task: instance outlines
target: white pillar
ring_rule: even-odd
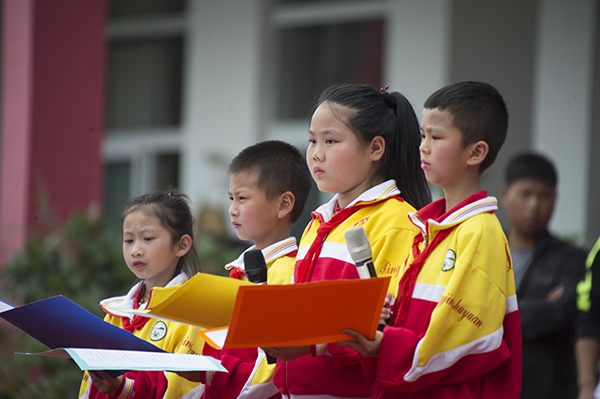
[[[232,0],[224,1],[194,0],[189,2],[186,41],[183,123],[184,147],[182,153],[182,187],[191,197],[196,209],[207,203],[224,209],[228,208],[227,193],[230,183],[225,169],[233,157],[242,149],[258,140],[259,111],[257,98],[259,86],[262,25],[262,0]]]
[[[389,2],[390,12],[386,41],[387,45],[385,53],[387,57],[384,72],[384,84],[389,85],[391,90],[399,91],[407,97],[414,107],[420,120],[424,102],[430,94],[448,83],[449,59],[450,0],[440,0],[416,1],[410,0],[393,0]]]
[[[384,72],[384,84],[389,85],[391,90],[401,92],[412,104],[420,121],[424,101],[436,90],[448,84],[450,59],[449,49],[450,45],[451,7],[450,0],[432,0],[424,1],[402,0],[391,0],[389,4],[390,10],[386,40],[387,45],[385,53],[387,57]],[[432,185],[432,199],[438,199],[444,195],[438,186]]]
[[[558,0],[541,0],[539,4],[540,10],[538,27],[534,90],[532,149],[548,156],[553,160],[559,172],[558,201],[550,229],[560,235],[577,234],[578,238],[583,238],[586,230],[587,190],[589,157],[588,148],[590,141],[592,80],[594,51],[593,46],[594,32],[595,0],[566,1]]]

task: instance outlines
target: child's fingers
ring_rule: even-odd
[[[370,340],[365,337],[361,334],[355,331],[349,329],[345,329],[341,331],[346,334],[355,339],[355,341],[348,341],[337,343],[343,346],[349,347],[356,350],[366,357],[371,357],[378,356],[379,347],[383,334],[379,331],[376,332],[375,340]]]
[[[341,341],[336,343],[338,344],[338,345],[343,347],[347,347],[357,351],[360,352],[360,347],[356,341]]]
[[[106,371],[101,370],[97,370],[96,372],[101,376],[94,375],[93,373],[89,373],[93,383],[97,387],[100,392],[108,395],[113,396],[117,393],[121,385],[122,376],[115,378],[111,377]]]
[[[354,339],[354,341],[347,341],[337,342],[341,346],[348,347],[357,351],[361,353],[361,354],[365,351],[368,340],[361,334],[353,330],[345,329],[341,331],[347,335],[348,335]]]
[[[390,293],[386,293],[386,295],[384,301],[384,307],[389,307],[390,302],[391,304],[392,295]]]
[[[380,319],[385,320],[389,319],[391,316],[391,310],[388,308],[383,308],[380,315]]]

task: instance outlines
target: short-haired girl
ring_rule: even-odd
[[[353,226],[363,226],[371,243],[375,267],[379,276],[396,275],[410,249],[417,230],[410,222],[407,215],[430,201],[430,194],[425,176],[420,166],[420,135],[418,119],[408,100],[399,93],[360,85],[343,85],[328,88],[321,95],[311,119],[308,137],[307,163],[320,191],[335,194],[331,200],[313,212],[313,219],[304,232],[300,243],[294,278],[295,283],[326,280],[359,278],[345,243],[344,232]],[[345,398],[371,398],[371,388],[364,376],[357,352],[333,343],[319,345],[285,348],[265,348],[267,352],[278,358],[274,381],[283,395],[289,397],[294,395]],[[398,283],[393,280],[389,287],[392,294]]]
[[[134,316],[124,309],[142,309],[153,306],[153,298],[182,284],[199,271],[199,259],[193,244],[194,219],[185,195],[173,191],[166,193],[147,194],[130,200],[124,205],[122,213],[123,237],[123,255],[128,268],[141,280],[126,295],[103,300],[100,305],[107,314],[104,320],[122,328],[168,352],[201,354],[204,342],[197,333],[198,328],[172,322]],[[130,371],[114,379],[104,371],[98,371],[102,378],[96,375],[85,373],[80,390],[79,398],[179,398],[189,394],[186,398],[200,398],[205,388],[201,384],[190,382],[174,373],[157,371]]]

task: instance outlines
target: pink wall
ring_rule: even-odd
[[[103,170],[100,150],[104,121],[106,43],[105,38],[106,0],[3,0],[2,116],[2,138],[0,174],[0,265],[17,250],[23,247],[27,233],[42,231],[42,215],[39,208],[39,184],[43,185],[51,205],[59,218],[64,219],[74,209],[84,210],[92,203],[100,204],[102,198]]]

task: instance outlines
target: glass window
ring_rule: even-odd
[[[110,5],[109,14],[111,18],[118,17],[146,16],[169,13],[182,13],[185,9],[185,0],[111,0]]]
[[[131,165],[129,161],[122,161],[118,162],[110,162],[105,164],[105,177],[104,200],[105,212],[107,225],[116,231],[121,231],[122,228],[120,219],[122,206],[130,197],[130,181]]]
[[[157,190],[164,191],[170,188],[175,187],[179,188],[179,153],[173,153],[171,154],[159,154],[157,157],[157,167],[156,186]]]
[[[276,114],[278,120],[307,118],[317,96],[327,86],[337,83],[355,83],[381,86],[382,77],[384,21],[379,19],[365,21],[338,23],[319,25],[283,28],[279,32],[278,52],[279,56],[279,78],[276,87],[278,99]]]
[[[324,1],[322,0],[278,0],[278,3],[283,4],[300,4],[321,3]],[[350,0],[328,0],[329,3],[336,3],[334,2],[347,3],[353,0]],[[362,0],[354,0],[355,1],[364,1]]]
[[[108,73],[107,116],[107,126],[109,135],[113,129],[139,129],[153,127],[171,127],[180,125],[181,116],[183,41],[183,37],[168,37],[162,38],[115,40],[110,43]]]

